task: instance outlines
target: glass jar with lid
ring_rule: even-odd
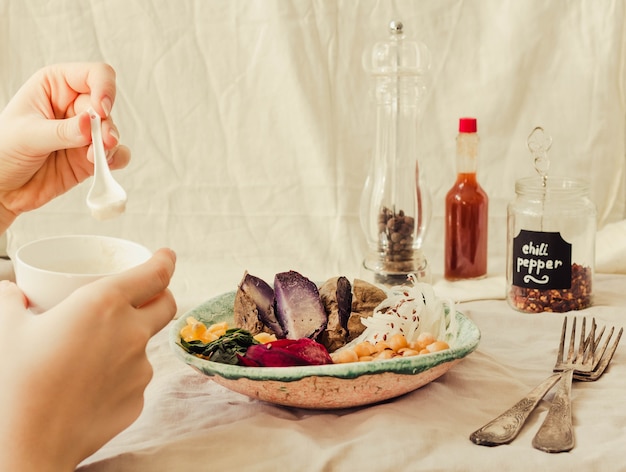
[[[516,183],[516,199],[509,204],[507,211],[507,300],[514,309],[527,313],[562,312],[587,308],[592,304],[592,288],[595,255],[596,209],[589,197],[588,184],[584,181],[570,178],[537,176],[519,179]]]

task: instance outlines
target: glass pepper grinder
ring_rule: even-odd
[[[375,282],[394,285],[406,282],[408,274],[415,274],[418,280],[430,282],[430,271],[422,250],[422,243],[431,215],[431,200],[418,159],[418,131],[420,115],[427,89],[427,75],[430,64],[429,50],[420,42],[407,40],[402,23],[396,20],[389,23],[389,36],[387,40],[379,42],[363,54],[363,66],[372,79],[376,110],[375,146],[361,200],[360,221],[368,243],[368,251],[363,263],[364,267],[373,273]]]

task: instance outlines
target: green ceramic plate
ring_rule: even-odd
[[[171,346],[177,356],[200,372],[210,377],[216,382],[236,392],[265,401],[290,406],[325,409],[351,407],[374,403],[404,394],[423,386],[447,372],[450,368],[477,348],[480,340],[479,328],[468,318],[457,311],[458,331],[455,343],[447,350],[424,355],[380,361],[314,366],[272,367],[243,367],[212,362],[190,354],[180,346],[180,331],[185,324],[187,317],[192,316],[208,325],[223,321],[233,324],[233,311],[235,291],[213,298],[186,313],[172,325],[169,338]]]

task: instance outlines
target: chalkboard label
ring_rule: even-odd
[[[571,289],[571,259],[572,245],[564,240],[559,232],[541,232],[521,230],[518,236],[514,238],[512,255],[513,285],[520,287],[545,290],[554,289]]]

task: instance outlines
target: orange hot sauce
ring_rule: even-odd
[[[446,196],[445,205],[445,254],[444,277],[449,280],[455,280],[479,278],[486,276],[487,272],[488,206],[488,196],[479,184],[476,177],[478,146],[477,124],[475,118],[461,118],[459,122],[459,134],[457,138],[457,180]]]

